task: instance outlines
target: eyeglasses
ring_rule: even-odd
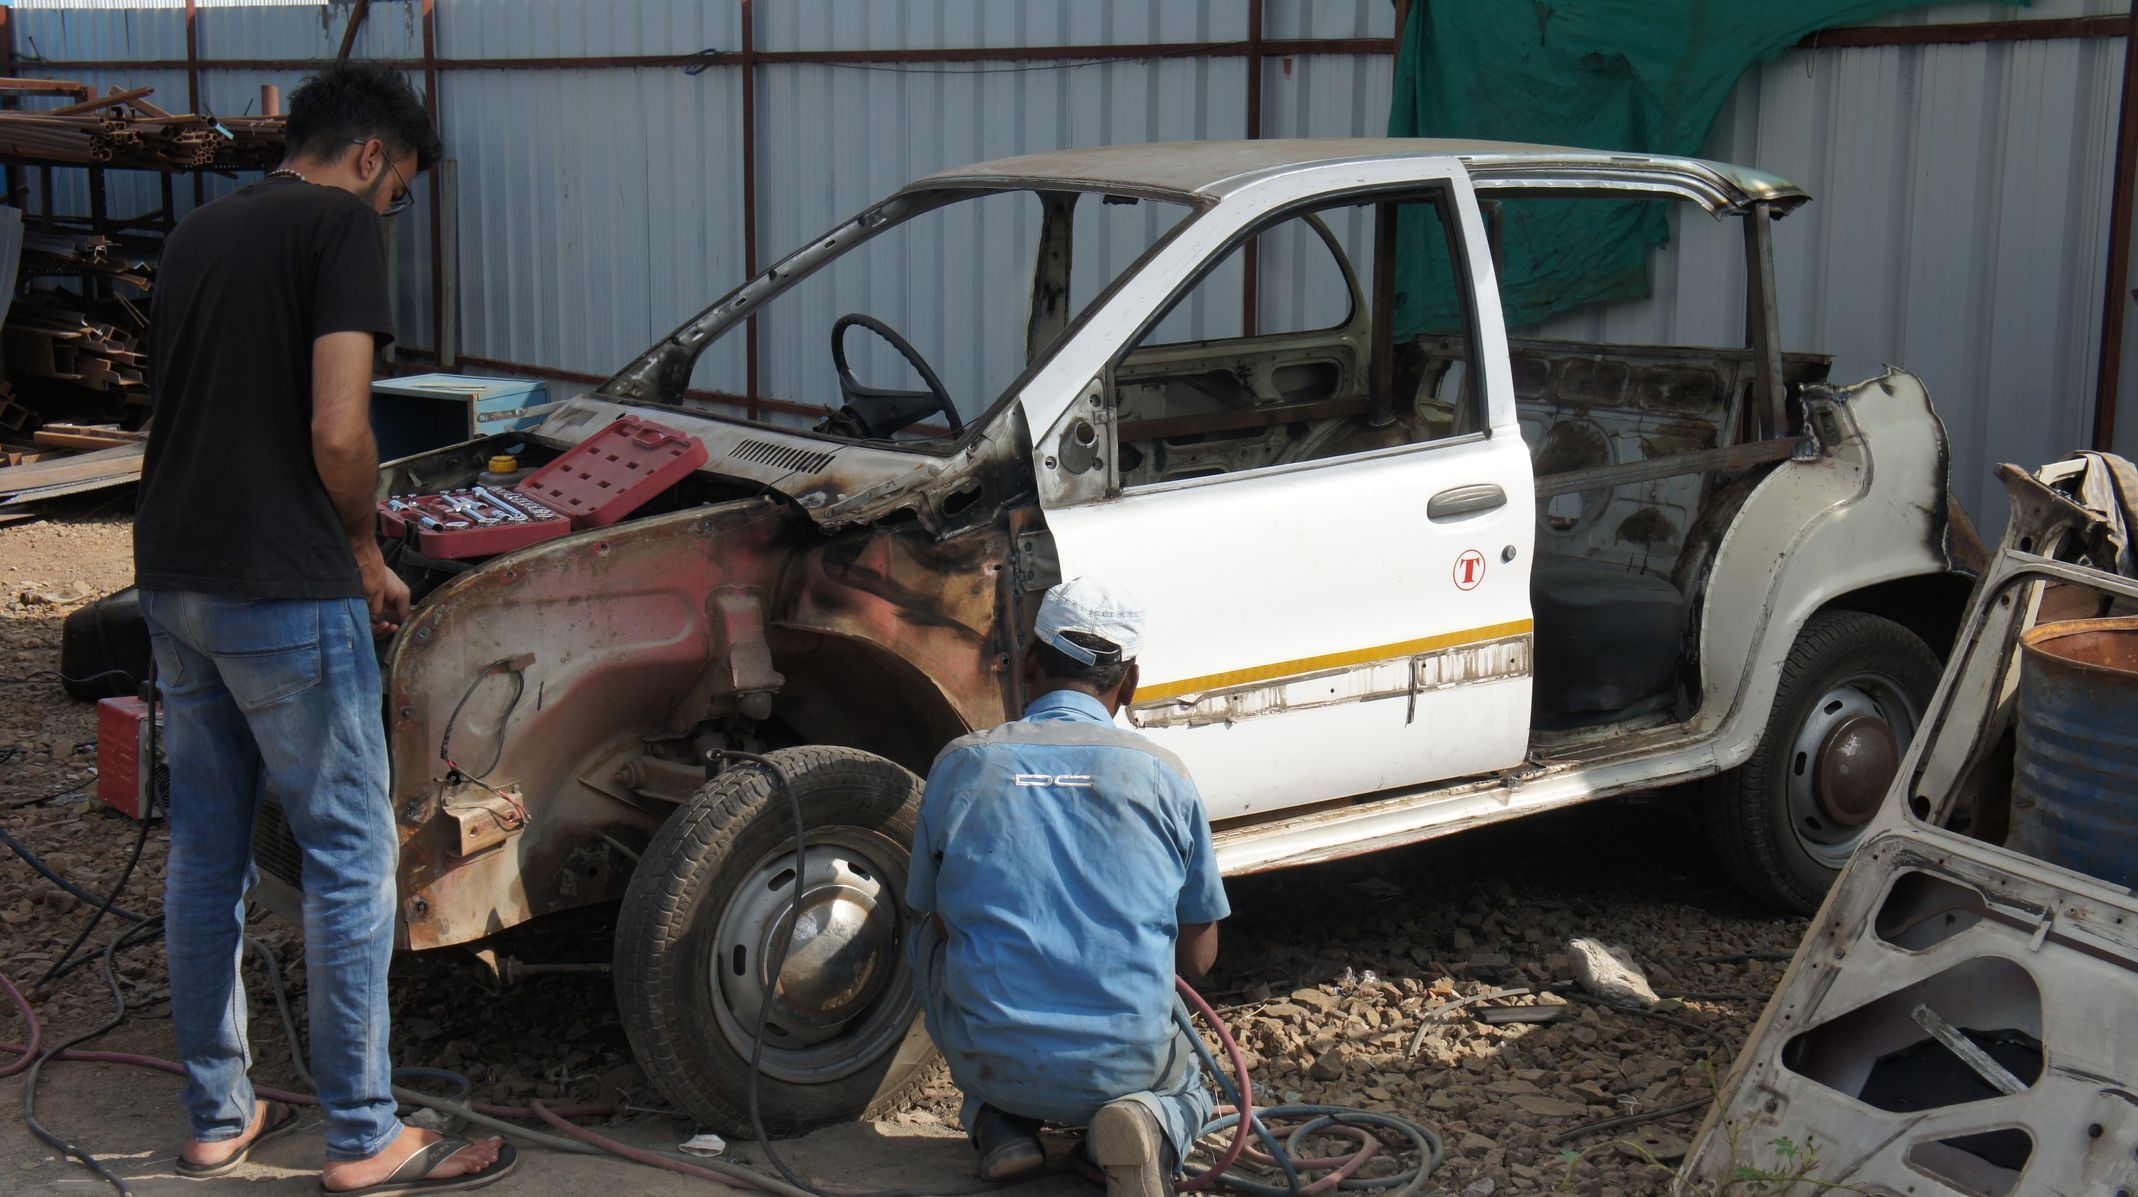
[[[397,188],[384,211],[384,216],[394,216],[406,210],[413,205],[414,199],[412,191],[394,164],[390,153],[384,149],[382,144],[382,155],[396,182]],[[362,146],[367,144],[371,139],[353,139],[351,144]]]

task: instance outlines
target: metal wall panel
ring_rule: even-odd
[[[1247,36],[1247,7],[1243,4],[1166,3],[1149,0],[1091,0],[1068,4],[1053,0],[850,0],[781,0],[757,5],[756,49],[772,51],[792,50],[913,49],[1128,44],[1244,40]]]
[[[1394,5],[1386,0],[1278,0],[1265,4],[1263,36],[1272,39],[1325,38],[1388,38],[1394,35]],[[1369,59],[1365,65],[1369,66],[1376,59]]]
[[[612,371],[742,278],[739,76],[734,70],[687,76],[679,70],[453,72],[442,79],[443,136],[459,167],[461,346],[467,355],[603,374]],[[739,341],[713,350],[723,366],[742,361]]]
[[[329,5],[313,7],[275,7],[243,12],[203,11],[195,15],[199,55],[203,60],[224,59],[282,60],[332,58],[337,52],[354,7],[350,0],[339,0]],[[413,0],[374,0],[351,57],[390,59],[412,58],[421,56],[421,5]],[[183,57],[182,39],[177,56]]]
[[[685,55],[707,48],[732,52],[740,48],[740,6],[730,0],[532,0],[448,0],[435,6],[438,55],[453,58]]]

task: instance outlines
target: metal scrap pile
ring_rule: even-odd
[[[6,373],[9,381],[34,399],[59,399],[65,406],[101,408],[95,413],[118,421],[141,413],[125,411],[125,404],[146,405],[148,398],[140,340],[145,331],[145,305],[124,297],[128,289],[144,293],[150,285],[154,263],[144,254],[101,236],[34,232],[25,235],[20,276],[24,287],[8,310],[4,331]],[[80,279],[80,290],[37,285],[38,279]],[[112,298],[98,304],[83,297],[91,290],[102,290]],[[99,279],[124,286],[93,288],[88,283]]]
[[[0,337],[0,523],[27,516],[42,501],[129,482],[139,473],[149,400],[144,352],[148,292],[153,285],[160,235],[112,231],[164,227],[173,216],[167,185],[163,212],[132,221],[113,220],[103,207],[100,171],[125,168],[162,172],[266,170],[281,158],[284,121],[280,116],[236,117],[170,113],[150,102],[151,87],[95,95],[86,83],[0,78],[0,95],[19,107],[0,109],[0,164],[40,169],[45,209],[52,205],[51,174],[60,167],[91,167],[92,212],[85,218],[41,214],[22,234],[19,264]],[[57,103],[38,111],[19,106],[28,103]],[[10,184],[29,191],[33,186],[11,178]]]
[[[263,170],[273,167],[282,154],[282,117],[219,117],[212,114],[173,114],[147,101],[154,89],[141,88],[90,98],[88,85],[39,82],[36,90],[75,89],[82,100],[46,111],[0,110],[0,157],[23,163],[118,167],[154,170]],[[0,83],[0,92],[15,90]]]

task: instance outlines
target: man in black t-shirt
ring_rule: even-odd
[[[136,576],[154,644],[171,770],[165,921],[174,1031],[188,1078],[182,1096],[191,1131],[175,1168],[186,1176],[221,1176],[242,1166],[256,1143],[295,1127],[295,1110],[256,1098],[248,1078],[244,995],[238,973],[257,795],[272,791],[301,850],[313,1074],[325,1117],[325,1192],[477,1188],[512,1168],[514,1151],[494,1138],[474,1142],[400,1124],[390,1090],[387,981],[395,924],[397,837],[389,805],[380,675],[373,639],[407,618],[409,590],[385,565],[373,532],[378,456],[368,422],[374,351],[392,335],[382,219],[408,205],[410,181],[443,153],[422,101],[396,72],[371,64],[344,64],[308,81],[292,96],[282,167],[187,216],[165,241],[149,329],[154,409],[136,520]]]

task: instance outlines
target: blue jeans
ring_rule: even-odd
[[[244,990],[239,975],[247,891],[254,880],[251,839],[261,793],[276,794],[301,852],[312,1071],[325,1116],[326,1156],[335,1162],[370,1158],[400,1133],[390,1086],[388,971],[393,947],[398,843],[389,801],[381,683],[364,600],[256,600],[176,590],[141,593],[159,675],[171,785],[165,921],[174,1032],[188,1078],[182,1096],[194,1139],[211,1142],[243,1135],[254,1113]]]

